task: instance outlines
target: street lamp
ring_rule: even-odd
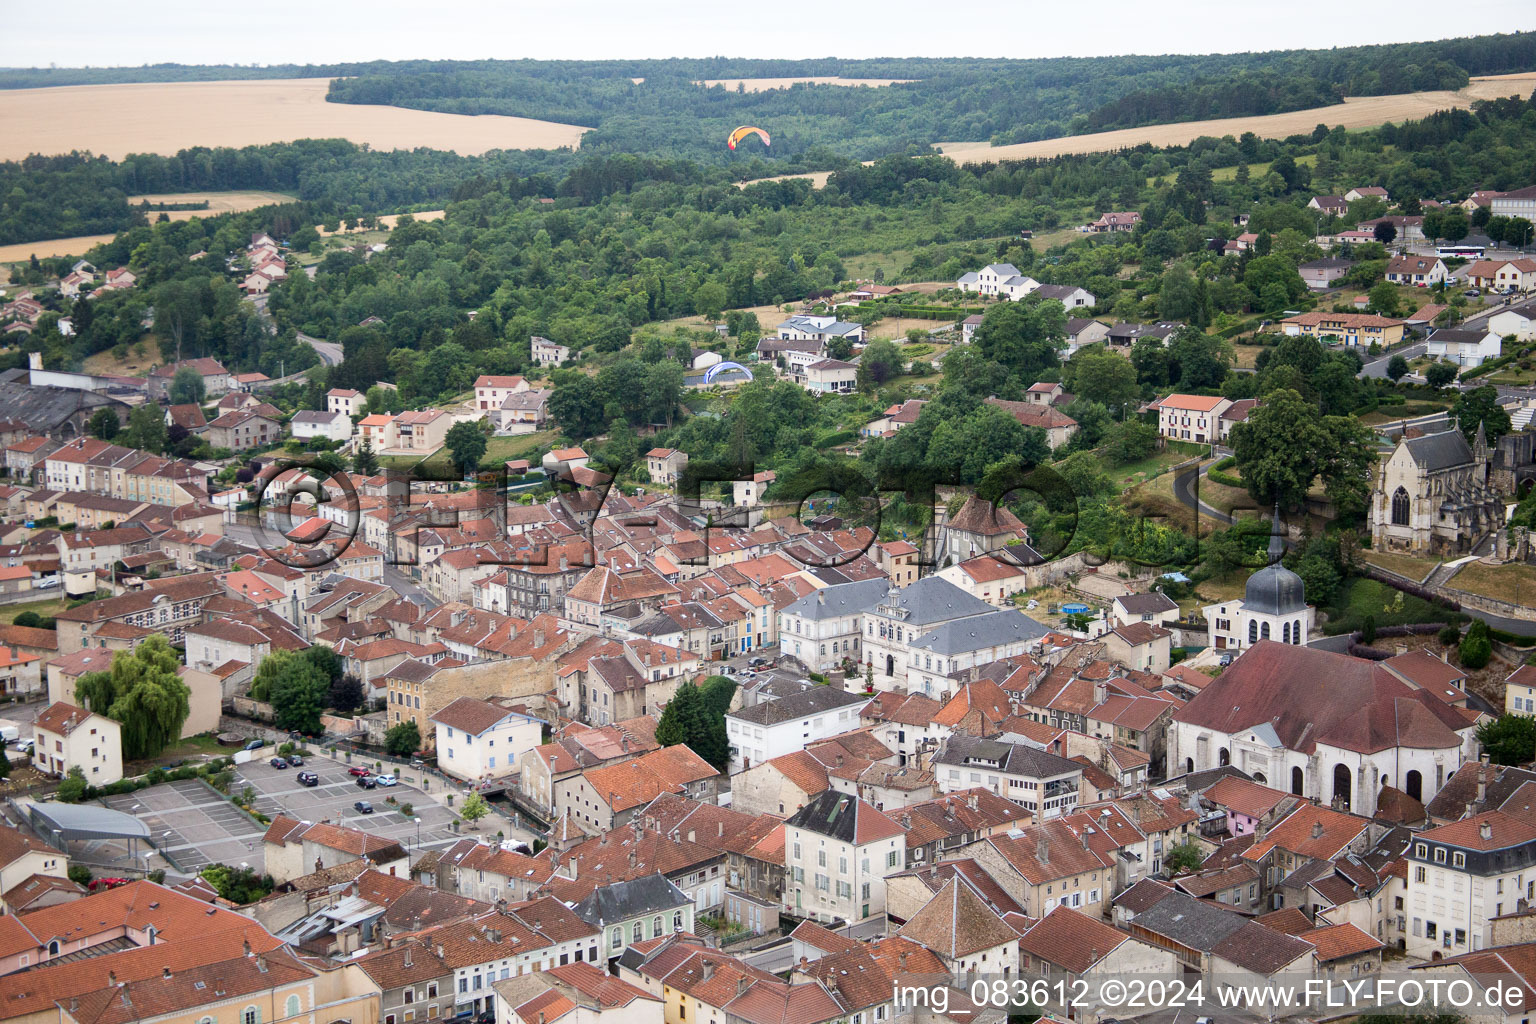
[[[421,844],[420,839],[420,830],[421,818],[417,816],[412,819],[416,826],[416,848],[419,850]]]

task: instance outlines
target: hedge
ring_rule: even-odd
[[[1222,471],[1232,468],[1236,463],[1236,456],[1228,456],[1213,464],[1207,472],[1207,478],[1216,483],[1231,487],[1242,488],[1246,486],[1240,478]]]

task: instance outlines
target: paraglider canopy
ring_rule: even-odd
[[[754,133],[760,137],[765,147],[770,146],[770,137],[767,132],[759,128],[751,126],[740,126],[730,133],[728,137],[728,148],[734,150],[740,140]]]

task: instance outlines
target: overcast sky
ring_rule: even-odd
[[[720,55],[761,58],[920,56],[1026,57],[1225,52],[1397,42],[1536,28],[1536,5],[1527,0],[1403,0],[1387,6],[1348,6],[1325,0],[1099,0],[1095,3],[1034,2],[971,6],[913,0],[832,4],[824,0],[774,0],[764,3],[681,0],[521,0],[423,3],[419,0],[336,0],[258,5],[186,0],[142,0],[74,17],[49,4],[5,0],[0,65],[12,67],[133,65],[162,62],[197,64],[316,63],[380,59],[623,58]]]

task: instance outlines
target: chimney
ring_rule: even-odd
[[[899,970],[904,973],[907,969],[908,953],[904,951],[899,954]]]
[[[1049,839],[1045,836],[1041,836],[1037,842],[1036,855],[1039,862],[1043,865],[1049,865]]]
[[[435,945],[435,954],[440,959],[444,957],[445,951],[443,944],[439,943]]]
[[[108,979],[110,987],[116,987],[118,983],[115,971],[109,971],[109,977]]]
[[[1314,821],[1311,830],[1311,838],[1316,839],[1322,838],[1324,831],[1323,824],[1319,821]]]
[[[723,838],[723,820],[718,822],[717,823],[717,838]]]
[[[1477,775],[1476,803],[1480,807],[1484,804],[1486,797],[1488,756],[1485,752],[1480,758]]]
[[[1090,833],[1086,827],[1081,834],[1081,840],[1082,846],[1085,851],[1089,849],[1090,845],[1089,835]]]
[[[1102,704],[1107,698],[1107,685],[1103,680],[1094,682],[1094,698],[1095,704]]]
[[[44,370],[42,355],[41,352],[31,352],[29,355],[29,369],[34,370]]]
[[[404,948],[403,964],[405,967],[409,967],[413,966],[413,960],[412,949],[409,945]]]
[[[974,811],[978,810],[979,802],[979,798],[975,793],[971,793],[967,798],[967,805],[970,810]]]
[[[629,750],[629,738],[627,734],[621,734],[621,752],[627,753]]]
[[[568,866],[570,874],[569,877],[573,880],[577,878],[578,866],[577,858],[573,855],[568,862]]]
[[[1487,841],[1492,839],[1492,830],[1490,822],[1484,821],[1479,825],[1479,835],[1482,840]]]
[[[637,863],[637,854],[635,850],[631,849],[628,856],[628,861],[631,868],[635,867]]]
[[[745,976],[738,977],[736,988],[736,994],[739,996],[745,992],[750,983],[749,979]]]
[[[248,957],[252,955],[252,948],[248,939],[243,941],[243,949],[244,955]]]

